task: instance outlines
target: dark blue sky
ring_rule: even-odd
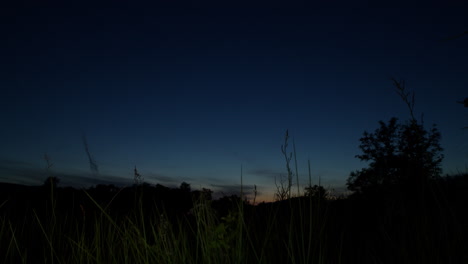
[[[441,131],[445,157],[443,167],[445,174],[466,171],[468,154],[467,131],[460,128],[468,124],[468,113],[457,101],[468,96],[468,34],[448,41],[442,40],[468,31],[467,4],[463,1],[440,1],[421,5],[393,2],[376,6],[340,3],[300,4],[173,4],[94,6],[87,7],[46,5],[42,3],[1,9],[1,78],[0,181],[40,184],[46,176],[44,154],[48,154],[53,164],[52,170],[65,185],[84,186],[99,183],[131,184],[135,165],[147,182],[175,186],[186,180],[195,188],[203,187],[225,192],[239,189],[241,163],[246,186],[256,185],[263,200],[272,200],[274,188],[274,177],[287,172],[280,148],[287,128],[296,143],[301,185],[307,182],[307,160],[310,159],[314,182],[320,176],[324,185],[341,191],[350,172],[366,166],[357,159],[359,140],[364,130],[375,131],[379,120],[388,121],[393,115],[405,120],[410,114],[392,86],[391,77],[406,80],[406,87],[416,93],[416,113],[423,113],[426,124],[436,123]],[[92,175],[82,141],[83,132],[87,137],[90,151],[99,166],[99,174]]]

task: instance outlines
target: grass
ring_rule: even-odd
[[[152,212],[145,211],[141,197],[135,200],[133,210],[124,215],[114,215],[110,210],[111,205],[97,202],[89,193],[85,194],[94,207],[92,214],[88,204],[86,214],[81,207],[69,204],[78,210],[62,210],[57,208],[57,200],[45,199],[39,208],[15,208],[16,215],[3,215],[0,219],[1,261],[5,263],[280,263],[295,262],[299,261],[294,244],[302,240],[294,234],[295,230],[294,215],[287,213],[287,203],[278,207],[252,206],[236,200],[227,215],[221,216],[213,208],[212,201],[202,198],[196,201],[189,215],[185,215],[175,221],[154,205]],[[54,192],[55,199],[62,199],[60,190]],[[275,253],[285,250],[289,253],[280,257]],[[285,235],[289,237],[287,245],[283,239]],[[265,216],[271,220],[264,223]],[[289,221],[283,222],[287,214]],[[23,221],[16,221],[23,216]]]
[[[401,199],[363,199],[320,200],[315,197],[296,197],[272,204],[261,204],[254,206],[235,200],[226,214],[221,214],[216,208],[218,202],[201,198],[195,201],[190,213],[175,218],[154,204],[149,212],[142,197],[133,200],[133,209],[124,214],[116,214],[111,207],[123,193],[117,193],[111,203],[99,202],[90,194],[85,195],[90,202],[86,207],[86,215],[82,212],[81,207],[69,204],[77,210],[63,210],[53,201],[44,199],[41,207],[15,209],[16,214],[2,214],[0,218],[0,261],[4,263],[357,263],[461,263],[466,260],[467,255],[464,250],[467,244],[466,234],[467,228],[464,216],[459,213],[461,206],[450,201],[441,188],[433,188],[429,197],[424,201]],[[60,200],[64,194],[58,189],[54,196]],[[11,201],[5,201],[1,209]]]
[[[293,153],[287,154],[287,140],[281,150],[286,158],[288,173],[287,186],[277,186],[279,191],[285,191],[280,197],[290,197],[275,203],[253,205],[245,202],[242,189],[241,196],[212,201],[203,193],[192,200],[191,209],[180,212],[157,202],[144,185],[118,190],[104,200],[97,192],[86,191],[74,192],[52,186],[40,188],[31,199],[23,203],[15,202],[13,198],[0,201],[0,262],[7,263],[215,263],[425,263],[468,263],[468,231],[468,220],[465,209],[467,200],[462,186],[467,186],[467,176],[449,179],[436,184],[430,184],[422,196],[412,196],[408,192],[386,189],[372,196],[331,200],[325,199],[320,188],[312,187],[310,179],[308,188],[311,195],[316,190],[318,195],[303,196],[298,185],[298,194],[294,197],[291,192],[293,174],[299,179],[295,147],[293,142]],[[295,173],[290,167],[294,157]]]

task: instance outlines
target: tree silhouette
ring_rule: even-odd
[[[60,179],[58,177],[54,176],[50,176],[48,177],[47,177],[43,184],[44,187],[48,189],[50,188],[55,189],[60,181]]]
[[[191,187],[190,184],[186,183],[187,182],[182,182],[179,188],[181,188],[179,189],[185,192],[189,192],[191,191]]]
[[[359,147],[364,154],[355,156],[362,161],[370,162],[369,167],[351,173],[347,181],[347,186],[349,190],[357,192],[364,192],[379,189],[379,187],[388,187],[402,184],[413,187],[423,184],[426,180],[435,178],[441,175],[441,171],[440,164],[443,158],[442,149],[439,143],[441,136],[435,125],[428,131],[413,118],[403,124],[399,124],[396,118],[391,118],[387,125],[380,120],[380,127],[373,133],[364,132],[363,136],[360,140],[361,143]]]
[[[287,151],[289,135],[288,130],[286,130],[285,137],[284,145],[281,145],[281,151],[285,159],[287,171],[287,178],[286,180],[284,176],[280,175],[279,184],[277,181],[275,176],[275,185],[277,189],[275,195],[275,200],[280,201],[291,198],[291,192],[293,173],[290,165],[292,157],[292,152],[288,153]]]
[[[327,195],[328,194],[326,189],[322,186],[316,185],[312,185],[314,186],[309,185],[308,187],[305,187],[305,196],[319,199],[324,200],[326,199]]]

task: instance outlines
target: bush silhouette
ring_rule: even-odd
[[[363,136],[360,140],[360,147],[362,154],[355,156],[362,161],[370,162],[368,167],[351,173],[347,181],[347,186],[349,190],[359,193],[370,191],[375,191],[384,187],[398,186],[404,185],[411,188],[421,185],[428,180],[436,178],[440,176],[441,172],[440,164],[443,158],[442,149],[439,143],[441,136],[435,125],[428,131],[414,119],[412,119],[403,124],[399,124],[397,118],[391,118],[387,124],[380,121],[380,127],[372,133],[364,132]]]
[[[318,199],[325,200],[327,197],[328,193],[326,189],[322,186],[316,185],[312,185],[314,186],[309,185],[308,187],[305,187],[305,196]]]
[[[51,189],[56,189],[58,184],[60,181],[61,180],[57,177],[53,176],[48,176],[50,177],[47,177],[43,184],[43,187],[48,188],[46,189],[53,188]]]

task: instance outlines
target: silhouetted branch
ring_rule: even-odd
[[[135,165],[134,170],[134,184],[138,186],[139,184],[140,186],[143,182],[143,179],[141,175],[138,171]]]
[[[290,164],[292,157],[292,153],[289,153],[289,156],[287,152],[288,141],[289,137],[288,130],[286,130],[285,137],[284,145],[281,146],[281,151],[283,154],[285,158],[287,171],[287,177],[288,183],[287,188],[287,192],[288,200],[291,196],[291,191],[292,183],[293,173],[291,169]]]
[[[274,196],[276,201],[281,201],[286,200],[289,196],[289,189],[286,185],[285,183],[287,179],[282,175],[280,175],[279,178],[279,184],[275,175],[275,185],[277,189]]]
[[[396,88],[398,94],[402,99],[408,107],[409,111],[410,111],[411,119],[414,121],[416,121],[414,114],[415,96],[414,92],[407,92],[405,89],[405,84],[404,80],[398,81],[394,78],[392,78],[393,83]]]
[[[89,149],[86,136],[87,135],[83,134],[82,138],[85,151],[89,160],[90,168],[92,172],[97,174],[98,172],[98,166],[96,162],[91,155]]]
[[[47,165],[46,169],[48,172],[53,165],[53,163],[51,161],[50,157],[46,154],[44,154],[44,160],[46,161]]]

